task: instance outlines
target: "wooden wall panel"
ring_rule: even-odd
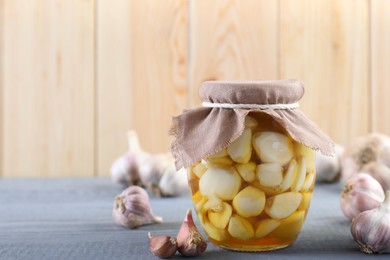
[[[171,122],[171,117],[180,113],[187,105],[188,94],[187,87],[187,29],[188,25],[187,8],[187,1],[183,0],[155,1],[148,0],[144,1],[131,1],[131,50],[130,54],[131,80],[132,127],[137,131],[144,149],[151,152],[168,152],[170,141],[168,133]]]
[[[373,130],[389,135],[390,135],[390,102],[387,100],[390,96],[390,1],[384,0],[372,0],[371,3],[371,77],[372,101],[372,114]]]
[[[351,0],[334,0],[330,1],[312,0],[281,0],[280,11],[281,20],[280,27],[281,38],[280,59],[281,78],[300,78],[306,83],[306,93],[301,103],[302,110],[337,142],[346,145],[355,137],[370,131],[369,51],[369,2],[364,0],[357,1]]]
[[[4,0],[4,74],[4,102],[3,106],[4,126],[4,163],[3,168],[4,176],[93,176],[94,134],[94,88],[93,84],[94,58],[94,2],[90,0],[71,0],[67,1],[55,0],[29,1],[17,0]]]
[[[97,104],[96,145],[97,157],[95,158],[97,166],[97,171],[99,175],[105,175],[109,174],[109,168],[113,161],[127,150],[126,132],[132,127],[132,119],[131,84],[131,70],[130,65],[131,57],[130,53],[131,49],[130,5],[131,1],[125,0],[117,0],[114,5],[113,2],[104,0],[97,0],[96,34],[96,67],[97,71],[96,78]]]
[[[202,81],[209,80],[248,79],[278,79],[278,28],[278,1],[243,0],[239,1],[222,0],[212,1],[200,0],[190,2],[191,21],[190,26],[190,74],[191,102],[192,106],[197,106],[201,103],[197,92]]]
[[[4,54],[3,41],[4,37],[3,33],[4,23],[4,1],[0,0],[0,177],[2,177],[3,173],[3,120],[3,106],[4,102],[3,97],[3,89],[4,79],[3,75],[4,71],[3,61]]]

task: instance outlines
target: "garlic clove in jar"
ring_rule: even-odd
[[[207,167],[203,164],[201,163],[197,163],[192,169],[193,173],[199,178],[201,178],[203,174],[207,171]]]
[[[234,163],[229,156],[224,156],[226,157],[209,158],[205,160],[207,167],[217,167],[230,166]]]
[[[238,192],[241,186],[241,178],[237,172],[234,167],[229,167],[221,168],[211,167],[204,173],[199,182],[199,190],[203,196],[212,197],[217,197],[223,200],[232,200]]]
[[[306,176],[306,161],[305,157],[299,157],[297,161],[297,167],[298,167],[297,171],[297,175],[294,182],[291,187],[291,190],[296,191],[300,191],[304,183]]]
[[[228,146],[227,151],[232,160],[238,163],[248,163],[250,159],[252,152],[252,147],[251,143],[252,135],[252,130],[248,128],[246,129],[245,129],[241,135]]]
[[[297,173],[298,167],[297,168],[297,163],[295,159],[292,159],[289,164],[286,172],[284,176],[283,181],[280,186],[280,189],[282,192],[285,191],[290,188],[293,183],[294,183]]]
[[[267,199],[266,203],[265,212],[271,217],[275,219],[281,219],[285,218],[289,216],[297,210],[301,202],[302,198],[302,194],[298,192],[285,192],[287,193],[282,193],[274,196]]]
[[[267,132],[261,132],[254,135],[253,140],[253,146],[257,154],[260,158],[262,162],[267,163],[278,163],[282,165],[288,163],[291,159],[293,155],[293,145],[290,139],[286,136],[282,134],[274,132],[270,132],[266,131]]]
[[[316,163],[316,154],[314,150],[310,148],[309,148],[304,145],[300,143],[296,142],[295,144],[294,142],[294,146],[296,158],[303,157],[306,159],[306,171],[309,172],[315,172],[316,168],[315,161]]]
[[[298,235],[304,222],[305,216],[305,211],[303,210],[298,210],[292,214],[288,217],[280,220],[280,224],[276,229],[271,232],[271,235],[280,239],[290,239],[293,237]]]
[[[153,215],[148,195],[144,189],[138,186],[131,186],[126,189],[119,195],[115,199],[113,213],[113,218],[115,222],[119,225],[130,228],[135,228],[139,226],[154,223],[161,223],[163,218]]]
[[[256,173],[258,179],[260,184],[263,186],[268,187],[274,187],[278,186],[282,183],[283,179],[283,169],[281,165],[277,163],[265,163],[257,166]]]
[[[354,239],[358,244],[361,251],[368,254],[390,252],[390,191],[387,191],[383,203],[379,207],[369,210],[363,212],[359,214],[353,219],[351,227],[351,233]]]
[[[257,127],[258,125],[258,121],[254,118],[250,116],[246,116],[245,119],[245,128],[252,128],[252,129]]]
[[[315,174],[313,172],[309,172],[306,176],[305,180],[300,191],[308,191],[310,189],[314,182],[315,178]]]
[[[302,199],[300,204],[298,208],[299,209],[307,211],[309,209],[313,193],[311,192],[306,192],[302,193]]]
[[[220,229],[216,227],[210,222],[206,222],[203,222],[203,226],[204,230],[210,238],[215,240],[218,241],[222,241],[226,240],[229,236],[226,230],[224,229]]]
[[[240,175],[243,179],[243,180],[247,182],[251,182],[255,180],[256,178],[256,164],[253,162],[249,162],[245,164],[235,164],[235,167]]]
[[[340,200],[340,204],[342,211],[347,218],[352,219],[357,215],[362,212],[368,210],[378,207],[384,198],[384,192],[380,184],[374,178],[367,174],[363,173],[358,173],[350,178],[345,185],[341,194]]]
[[[261,221],[256,225],[255,236],[255,238],[261,238],[266,236],[272,232],[274,230],[280,225],[280,221],[279,220],[271,219],[265,219]]]
[[[228,203],[224,202],[222,202],[222,209],[218,211],[216,211],[210,210],[208,213],[208,217],[210,222],[216,227],[220,229],[225,229],[229,221],[232,214],[232,208]]]
[[[240,191],[233,199],[233,207],[237,213],[241,216],[246,217],[250,217],[260,215],[264,208],[265,204],[265,196],[264,192],[252,186],[248,186]]]
[[[250,222],[244,218],[243,218],[238,215],[233,215],[230,219],[228,227],[228,231],[231,236],[238,239],[243,240],[248,240],[254,237],[254,231],[252,226]]]

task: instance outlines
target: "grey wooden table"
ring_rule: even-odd
[[[112,203],[115,195],[121,192],[121,187],[115,185],[107,178],[91,178],[87,179],[0,179],[0,259],[127,259],[157,259],[149,252],[147,232],[151,231],[154,235],[176,235],[187,209],[193,207],[189,195],[176,198],[151,198],[154,212],[164,218],[164,223],[156,225],[151,225],[132,230],[125,229],[115,225],[111,218]],[[349,223],[341,214],[339,207],[339,198],[340,184],[317,185],[306,223],[298,239],[292,246],[278,251],[262,253],[242,253],[223,250],[209,243],[207,251],[196,259],[327,259],[368,258],[373,259],[373,257],[360,253],[349,232]],[[390,255],[375,255],[375,259],[389,259]],[[177,254],[173,259],[182,258]],[[195,220],[200,229],[199,223]]]

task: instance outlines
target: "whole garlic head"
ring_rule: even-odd
[[[130,186],[121,193],[120,195],[116,196],[114,203],[113,216],[114,221],[119,225],[130,228],[135,228],[142,225],[154,223],[161,223],[163,218],[153,215],[152,211],[151,206],[147,192],[142,188],[138,186]]]
[[[390,252],[390,191],[387,191],[385,200],[380,206],[374,209],[362,212],[354,218],[351,227],[351,233],[353,237],[358,244],[361,251],[368,254]]]
[[[347,218],[352,219],[357,215],[362,212],[368,210],[378,207],[384,198],[384,192],[379,182],[369,175],[364,173],[358,173],[350,178],[345,185],[341,194],[340,204],[342,211]]]
[[[182,194],[186,191],[188,191],[188,182],[187,178],[186,169],[182,168],[178,171],[176,171],[176,169],[173,165],[165,170],[159,182],[159,188],[163,196],[177,196]]]
[[[344,180],[348,180],[351,176],[357,173],[362,171],[364,166],[372,162],[377,162],[386,166],[390,168],[390,137],[382,134],[376,133],[372,133],[367,135],[357,138],[353,144],[344,151],[342,158],[342,176]]]
[[[341,146],[336,144],[335,147],[335,154],[332,156],[323,155],[320,151],[316,151],[316,182],[334,182],[339,180],[341,173],[341,157],[344,151],[344,147]]]

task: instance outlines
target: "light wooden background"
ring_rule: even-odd
[[[238,1],[218,0],[132,0],[38,0],[34,1],[16,0],[0,0],[0,176],[93,176],[108,175],[111,162],[126,151],[126,133],[128,129],[137,129],[144,149],[153,152],[167,151],[170,140],[167,134],[172,116],[180,113],[184,109],[199,106],[198,87],[202,81],[213,79],[251,79],[256,78],[273,79],[300,78],[306,83],[306,93],[301,103],[301,109],[338,143],[348,145],[355,137],[376,130],[390,135],[390,45],[390,0],[242,0]]]

